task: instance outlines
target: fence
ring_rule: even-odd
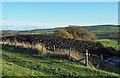
[[[18,42],[21,43],[27,43],[31,45],[32,45],[31,48],[35,46],[36,43],[41,43],[42,49],[41,51],[43,52],[44,51],[43,49],[44,45],[48,50],[50,50],[55,53],[57,53],[56,50],[59,49],[62,51],[65,49],[67,49],[67,53],[69,54],[66,54],[70,57],[68,58],[71,59],[71,57],[75,57],[72,55],[76,55],[78,58],[77,54],[78,55],[80,53],[82,54],[79,57],[79,59],[81,56],[83,60],[84,58],[86,66],[94,64],[94,63],[91,62],[97,61],[95,62],[97,63],[101,63],[99,62],[103,61],[103,56],[104,58],[105,59],[112,55],[109,50],[108,50],[99,43],[95,43],[87,41],[77,40],[71,39],[57,38],[48,36],[38,35],[18,35],[16,36],[6,37],[2,38],[3,44],[4,45],[6,41],[9,45],[11,43],[15,43],[15,47],[17,46]],[[73,48],[76,52],[76,54],[72,52]],[[102,54],[104,55],[101,55]],[[109,56],[106,56],[107,55]]]
[[[90,66],[94,68],[93,65],[93,63],[90,63],[94,61],[92,60],[90,59],[94,59],[95,62],[96,59],[93,58],[93,56],[98,58],[102,60],[98,60],[100,61],[95,63],[101,63],[99,62],[103,61],[103,56],[102,55],[100,56],[93,54],[89,53],[87,48],[86,51],[81,53],[80,55],[80,53],[75,51],[73,53],[73,48],[70,46],[68,50],[66,50],[68,54],[67,54],[69,58],[70,61],[71,59],[76,57],[78,60],[80,60],[80,58],[85,62],[85,64],[87,67]],[[59,49],[55,47],[57,46],[55,45],[51,46],[49,46],[45,47],[49,50],[51,50],[55,55],[57,53],[57,49]],[[3,41],[3,45],[8,44],[8,45],[13,44],[14,44],[16,48],[18,46],[18,42],[17,41],[13,42],[10,42],[8,39],[7,41]],[[43,54],[44,51],[44,44],[43,43],[39,43],[41,44],[41,50]],[[23,43],[20,45],[25,46],[23,44],[29,45],[27,43]],[[35,44],[33,44],[32,43],[31,48],[35,46]],[[63,51],[63,49],[58,50],[61,51],[59,50]],[[73,55],[77,55],[77,57],[75,56]],[[79,59],[78,59],[78,58],[79,58]]]

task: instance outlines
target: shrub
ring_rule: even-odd
[[[79,39],[92,40],[93,38],[91,33],[89,32],[88,31],[88,30],[81,28],[83,27],[77,26],[68,26],[70,27],[66,27],[66,29],[69,33],[73,35],[74,38]]]
[[[59,30],[54,31],[54,36],[58,37],[67,38],[73,39],[74,38],[72,34],[70,34],[65,30],[61,29],[57,29]]]

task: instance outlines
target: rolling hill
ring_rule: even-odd
[[[118,30],[120,27],[120,26],[114,25],[98,25],[94,26],[80,26],[83,27],[85,29],[86,29],[90,32],[95,34],[98,38],[102,39],[109,38],[106,36],[109,36],[109,34],[113,34],[118,32],[120,30]],[[46,29],[38,29],[25,31],[21,31],[18,33],[29,33],[27,34],[31,33],[35,33],[49,35],[53,35],[54,31],[58,29],[65,29],[65,27],[58,27],[60,28]]]

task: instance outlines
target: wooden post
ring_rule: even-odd
[[[33,50],[34,46],[34,43],[32,42],[31,47]]]
[[[17,42],[15,40],[15,47],[17,47]]]
[[[9,44],[9,40],[7,40],[7,46]]]
[[[14,39],[14,45],[15,47],[13,48],[17,47],[17,39]]]
[[[103,57],[101,53],[101,59],[103,62]]]
[[[69,61],[71,58],[70,54],[71,52],[71,46],[69,49]]]
[[[22,48],[24,48],[24,42],[22,42]]]
[[[88,50],[86,48],[85,59],[85,63],[88,68]]]
[[[8,40],[6,40],[6,44],[8,44]]]
[[[8,40],[8,45],[10,45],[10,40]]]
[[[54,54],[55,52],[55,46],[54,44],[53,48]]]

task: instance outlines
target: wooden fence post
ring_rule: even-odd
[[[10,40],[8,40],[8,45],[10,45]]]
[[[31,49],[33,49],[33,42],[31,42]]]
[[[7,42],[7,45],[9,45],[9,39]]]
[[[24,48],[24,42],[22,42],[22,48]]]
[[[10,45],[10,41],[8,39],[8,45]]]
[[[53,48],[54,54],[55,52],[55,46],[54,44]]]
[[[85,59],[85,63],[88,68],[88,50],[86,48]]]
[[[17,47],[17,41],[15,41],[15,47],[13,48]]]
[[[14,48],[17,47],[17,39],[14,39]]]
[[[70,54],[71,52],[71,46],[69,49],[69,61],[71,58]]]

